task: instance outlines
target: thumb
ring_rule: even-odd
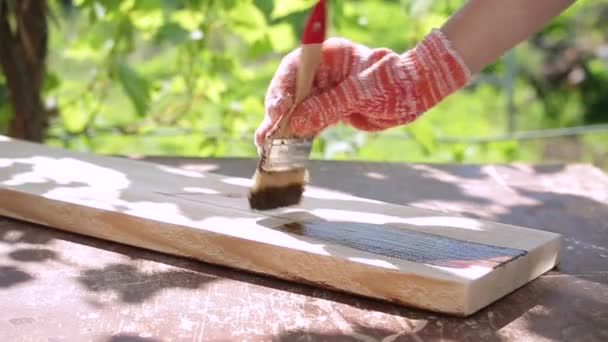
[[[274,122],[273,121],[268,115],[266,115],[263,120],[256,129],[254,135],[254,143],[258,149],[259,150],[264,143],[266,138],[266,135],[270,129],[271,129]]]

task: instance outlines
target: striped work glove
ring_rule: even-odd
[[[361,130],[368,131],[377,131],[413,122],[422,114],[451,93],[467,84],[471,76],[467,67],[455,51],[451,49],[450,44],[440,30],[434,29],[416,46],[402,54],[398,54],[386,48],[370,48],[342,38],[330,38],[324,42],[321,62],[317,69],[312,91],[309,97],[296,107],[291,117],[290,126],[292,132],[298,136],[314,136],[327,127],[341,121]],[[266,134],[280,115],[287,113],[292,106],[299,49],[296,49],[287,55],[281,62],[268,88],[265,99],[265,115],[255,134],[255,142],[258,147],[263,143]]]

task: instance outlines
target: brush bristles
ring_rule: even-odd
[[[253,177],[254,183],[249,194],[249,203],[251,208],[257,210],[268,210],[298,204],[301,199],[308,174],[306,169],[298,169],[280,172],[268,172],[258,169]]]

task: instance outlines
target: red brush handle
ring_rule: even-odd
[[[310,94],[314,79],[315,71],[321,60],[321,54],[322,44],[325,39],[326,25],[326,7],[325,0],[319,0],[311,12],[307,20],[301,39],[302,44],[300,56],[300,61],[297,72],[294,104],[288,113],[284,114],[276,123],[273,129],[268,132],[267,137],[279,138],[292,137],[288,125],[291,115],[296,106]]]
[[[326,28],[326,0],[319,0],[315,6],[312,10],[309,16],[304,29],[301,40],[302,44],[317,44],[321,43],[325,40]]]

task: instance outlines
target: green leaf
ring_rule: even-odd
[[[104,57],[102,52],[110,48],[115,42],[108,33],[116,30],[117,25],[113,22],[97,22],[87,27],[86,31],[79,34],[63,48],[63,54],[70,59],[81,60],[87,61],[89,63],[100,59]]]
[[[198,81],[197,88],[205,89],[204,97],[212,103],[216,104],[220,103],[222,99],[222,95],[226,90],[226,85],[222,78],[214,77],[215,78],[199,79]]]
[[[237,63],[232,55],[228,54],[221,54],[218,53],[211,55],[210,61],[210,65],[213,71],[218,72],[232,72],[234,69]]]
[[[50,71],[46,73],[44,80],[43,89],[47,92],[53,90],[59,86],[60,84],[60,80],[56,73]],[[1,86],[0,89],[0,104],[2,101],[1,90]]]
[[[268,53],[272,51],[272,44],[270,39],[268,35],[264,35],[256,40],[250,45],[247,56],[250,58],[255,58],[263,55]]]
[[[337,1],[331,1],[329,4],[329,11],[328,16],[332,26],[333,26],[337,29],[341,29],[343,27],[342,24],[342,20],[345,16],[344,11],[344,3],[340,1],[336,2]]]
[[[270,21],[272,12],[273,12],[275,0],[253,0],[254,4],[265,16],[267,21]]]
[[[428,154],[432,153],[432,152],[436,146],[437,142],[434,132],[434,128],[429,120],[423,120],[426,118],[421,118],[411,125],[407,127],[409,133],[413,140],[419,144],[424,152]]]
[[[162,9],[164,5],[162,0],[136,0],[135,3],[135,8],[139,9],[140,10],[150,10],[154,11],[158,9]]]
[[[5,84],[1,81],[4,81],[0,79],[0,105],[2,105],[6,100],[7,102],[6,94],[7,96],[7,92]]]
[[[222,1],[221,1],[223,9],[230,10],[236,6],[242,0],[224,0]]]
[[[109,11],[113,11],[119,9],[120,6],[123,1],[121,0],[97,0],[96,2],[102,5]]]
[[[271,17],[274,19],[282,18],[296,12],[299,12],[304,10],[309,11],[315,3],[315,1],[307,0],[292,0],[290,1],[275,1],[275,2]]]
[[[154,34],[163,24],[163,12],[162,8],[156,8],[152,9],[141,9],[135,10],[130,13],[130,19],[134,27],[145,33],[150,34]]]
[[[77,7],[80,7],[90,5],[92,2],[92,0],[73,0],[73,5]]]
[[[127,64],[123,63],[118,63],[116,66],[116,73],[123,89],[126,93],[135,108],[137,115],[141,117],[145,116],[148,109],[150,97],[150,86],[147,80],[140,75],[136,70]]]
[[[296,43],[295,34],[291,26],[285,23],[273,25],[269,30],[269,37],[272,47],[275,52],[286,52],[291,50],[296,47]]]
[[[91,110],[94,106],[94,101],[93,96],[89,93],[87,93],[82,95],[76,105],[68,106],[65,105],[68,100],[69,99],[59,98],[59,108],[61,109],[59,112],[63,128],[68,132],[79,132],[83,130],[91,114]]]
[[[13,112],[8,104],[9,103],[2,104],[2,102],[0,102],[0,130],[7,130],[11,119],[13,115]]]
[[[257,7],[250,3],[246,2],[241,2],[230,11],[228,18],[232,30],[248,42],[250,43],[260,38],[267,26],[267,23],[264,14]]]
[[[76,1],[74,5],[85,8],[88,7],[91,11],[92,19],[100,19],[105,17],[106,15],[115,13],[119,10],[121,5],[123,1],[119,0],[85,0],[83,1]]]
[[[171,18],[172,21],[178,24],[186,30],[191,31],[198,29],[204,20],[204,14],[199,12],[195,12],[194,10],[186,9],[182,9],[172,13]]]
[[[166,42],[177,45],[189,39],[190,34],[179,25],[176,23],[165,23],[157,32],[154,39],[157,43],[165,41]]]

